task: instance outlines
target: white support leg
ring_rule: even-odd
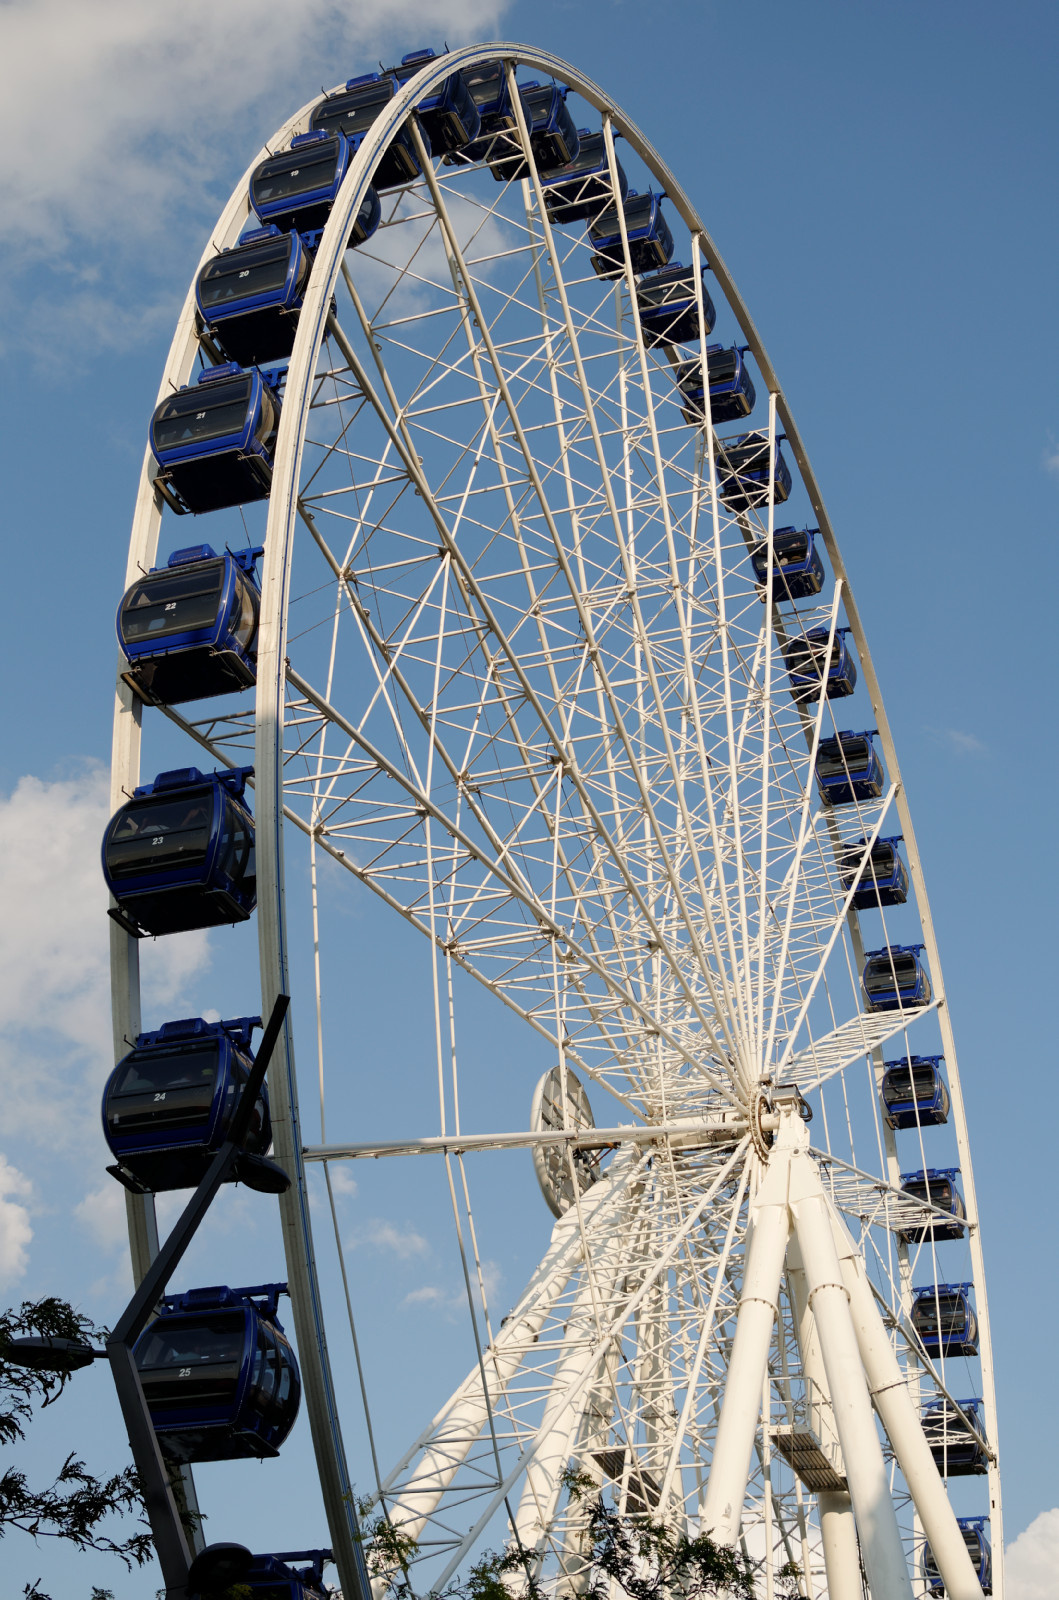
[[[831,1216],[816,1164],[807,1153],[799,1153],[792,1164],[790,1200],[836,1422],[872,1600],[913,1600],[913,1593],[864,1372],[831,1225]]]
[[[796,1237],[788,1243],[787,1262],[788,1291],[794,1315],[802,1370],[808,1390],[808,1420],[822,1451],[840,1477],[845,1477],[846,1471],[836,1427],[833,1407],[803,1264]],[[863,1600],[860,1559],[851,1500],[845,1489],[818,1492],[818,1501],[828,1600]]]
[[[861,1578],[859,1553],[852,1504],[849,1494],[843,1491],[819,1492],[818,1501],[828,1600],[863,1600],[863,1586]]]
[[[841,1219],[831,1210],[832,1227],[859,1348],[873,1400],[911,1494],[940,1573],[948,1600],[982,1600],[982,1590],[907,1386],[872,1293],[860,1256]]]
[[[709,1479],[702,1509],[702,1527],[720,1544],[733,1546],[738,1539],[765,1379],[790,1223],[787,1201],[789,1152],[775,1149],[753,1205],[742,1291]]]

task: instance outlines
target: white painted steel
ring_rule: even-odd
[[[915,1503],[928,1544],[936,1560],[948,1600],[980,1600],[983,1590],[972,1564],[955,1515],[923,1431],[919,1415],[909,1395],[906,1378],[897,1361],[865,1273],[860,1256],[840,1218],[832,1212],[830,1218],[844,1286],[872,1398]]]
[[[863,1600],[863,1585],[861,1577],[859,1550],[850,1495],[841,1491],[824,1491],[819,1496],[819,1508],[828,1600]]]
[[[708,1486],[701,1513],[703,1527],[721,1544],[733,1546],[739,1537],[751,1460],[758,1427],[761,1395],[779,1302],[780,1287],[790,1226],[787,1192],[789,1160],[784,1151],[771,1159],[751,1206],[747,1251],[737,1323],[731,1349]]]
[[[828,1221],[832,1204],[858,1223],[895,1318],[907,1308],[912,1258],[894,1229],[932,1214],[899,1195],[896,1139],[875,1125],[883,1043],[936,1016],[948,1067],[982,1342],[982,1385],[991,1451],[997,1437],[981,1244],[951,1029],[918,852],[877,681],[834,535],[782,390],[727,270],[678,183],[634,125],[591,81],[548,53],[497,43],[461,49],[426,67],[388,105],[352,162],[317,251],[287,377],[265,541],[254,735],[262,1006],[290,982],[283,829],[285,818],[433,943],[435,969],[468,971],[639,1126],[595,1130],[621,1147],[608,1180],[574,1201],[512,1319],[480,1344],[480,1363],[378,1489],[387,1515],[440,1551],[430,1581],[443,1587],[522,1478],[518,1531],[544,1573],[578,1566],[579,1518],[558,1493],[561,1464],[605,1431],[626,1462],[618,1496],[651,1480],[678,1526],[695,1507],[728,1544],[744,1529],[771,1595],[778,1561],[797,1553],[807,1594],[824,1574],[834,1600],[853,1592],[855,1545],[847,1498],[821,1493],[817,1534],[808,1528],[800,1486],[782,1479],[760,1402],[836,1415],[876,1600],[908,1593],[907,1572],[860,1364],[946,1388],[876,1329],[858,1353]],[[689,234],[692,264],[707,261],[765,382],[770,463],[782,428],[815,513],[836,583],[821,620],[831,642],[844,609],[879,730],[891,788],[880,805],[857,809],[865,839],[877,837],[892,806],[900,820],[936,997],[930,1009],[891,1018],[859,1014],[860,920],[833,871],[843,824],[817,806],[809,771],[831,705],[791,713],[778,650],[798,621],[777,602],[769,558],[763,607],[738,572],[756,538],[772,553],[777,505],[771,487],[760,512],[731,514],[716,491],[727,458],[706,398],[702,431],[677,426],[644,339],[624,213],[612,335],[584,309],[585,251],[549,219],[536,160],[482,211],[497,235],[484,255],[459,175],[424,161],[424,178],[392,206],[378,249],[346,257],[346,240],[380,153],[426,91],[459,67],[494,58],[564,82],[600,113],[612,185],[618,134],[654,175]],[[307,1160],[519,1147],[527,1134],[440,1134],[302,1149],[294,1056],[298,996],[270,1077],[277,1155],[295,1180],[280,1209],[307,1405],[339,1576],[348,1594],[367,1590],[331,1376],[304,1174]],[[420,590],[374,581],[341,519],[370,528],[364,504],[403,482],[419,501],[389,558],[413,551],[413,527],[433,562]],[[446,694],[449,642],[462,645],[467,698],[498,719],[510,749],[495,778],[519,788],[521,812],[503,820],[460,738],[459,704]],[[400,289],[411,262],[452,329],[419,389],[401,371],[417,317],[387,323],[370,276],[390,271]],[[288,630],[292,572],[303,546],[320,562],[334,591],[331,660],[305,666]],[[876,1394],[947,1552],[953,1523],[925,1472],[919,1416],[887,1383]],[[487,473],[514,574],[530,598],[519,605],[475,547],[474,495]],[[818,1162],[790,1115],[770,1152],[777,1117],[760,1098],[777,1075],[813,1096],[824,1125]],[[113,930],[115,1047],[139,1022],[135,945]],[[115,799],[139,778],[140,713],[119,681],[113,777]],[[245,758],[248,718],[192,720],[172,711],[170,720],[227,764]],[[153,562],[162,510],[144,467],[128,573]],[[464,475],[461,499],[438,468],[438,393],[456,441],[462,405],[483,419],[451,462]],[[197,343],[189,293],[160,391],[189,379]],[[346,823],[336,785],[378,781],[383,800]],[[234,241],[248,213],[244,177],[204,254]],[[420,214],[443,246],[443,263],[425,266],[409,219]],[[996,1594],[1002,1594],[999,1476],[990,1465]],[[151,1250],[149,1209],[129,1206],[135,1261]],[[423,843],[428,889],[398,845],[404,821]],[[321,491],[314,474],[346,452],[351,486]],[[355,694],[336,667],[337,643],[348,635],[361,668]],[[519,252],[528,256],[523,282],[499,295],[492,276]],[[857,1062],[871,1062],[871,1114],[850,1087]],[[481,952],[489,940],[523,984],[497,979]],[[386,622],[388,589],[407,603],[409,629]],[[286,730],[316,765],[305,780],[285,743]],[[590,699],[604,747],[590,752],[583,729]],[[308,106],[282,128],[270,148],[308,126]],[[832,1150],[832,1124],[849,1127],[848,1160]],[[792,1204],[800,1233],[782,1287]],[[360,857],[363,838],[389,863],[381,873]],[[627,646],[617,652],[614,617],[628,610]],[[401,819],[381,844],[367,820]],[[695,277],[701,347],[707,339],[702,285]],[[588,692],[569,674],[574,638]],[[554,1130],[568,1154],[587,1139]],[[792,1163],[809,1187],[788,1194]],[[473,911],[474,940],[453,932]],[[801,1264],[812,1286],[799,1310]]]
[[[813,1311],[869,1586],[874,1600],[912,1600],[913,1593],[885,1465],[833,1237],[829,1209],[815,1164],[803,1153],[792,1161],[790,1204],[806,1279],[809,1303]]]

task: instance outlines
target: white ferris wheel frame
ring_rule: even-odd
[[[1003,1597],[1001,1508],[992,1353],[981,1240],[965,1114],[938,949],[915,834],[879,683],[835,534],[800,434],[759,334],[720,255],[680,184],[636,126],[593,81],[550,52],[503,41],[456,50],[428,64],[402,87],[372,127],[350,165],[322,236],[304,300],[288,372],[275,458],[263,561],[256,703],[255,768],[259,940],[263,1015],[288,984],[283,851],[284,817],[305,826],[283,803],[283,745],[288,588],[295,528],[299,520],[299,468],[316,365],[350,231],[380,154],[407,122],[417,102],[454,71],[500,58],[511,77],[520,65],[560,81],[600,112],[613,165],[613,135],[620,134],[652,172],[691,235],[696,264],[708,262],[760,371],[769,395],[771,433],[781,424],[813,508],[852,632],[892,786],[890,799],[899,819],[933,984],[963,1182],[978,1319],[985,1433],[993,1448],[989,1466],[990,1519],[995,1557],[993,1594]],[[280,1206],[293,1310],[307,1406],[338,1570],[347,1593],[366,1595],[367,1585],[329,1364],[309,1218],[304,1157],[299,1135],[293,1038],[289,1016],[270,1072],[276,1156],[295,1178]],[[180,315],[159,388],[159,399],[189,380],[199,351],[194,288],[199,269],[212,255],[236,242],[249,217],[248,178],[260,161],[308,127],[316,96],[285,123],[247,167],[209,237]],[[114,1059],[141,1028],[137,944],[120,926],[111,925]],[[117,677],[112,770],[112,807],[139,781],[142,704],[122,681],[123,660]],[[130,540],[126,583],[154,562],[163,512],[146,450]],[[133,1269],[138,1282],[158,1248],[153,1199],[128,1196],[127,1201]],[[802,1257],[816,1245],[835,1256],[828,1229],[798,1230]],[[788,1117],[780,1141],[784,1162],[798,1164],[802,1141]],[[759,1226],[747,1274],[760,1268],[767,1230]],[[855,914],[850,920],[858,962],[864,954]],[[486,1141],[493,1148],[526,1141],[520,1134]],[[393,1146],[394,1151],[429,1147],[442,1141],[425,1140]],[[844,1294],[857,1298],[856,1277],[846,1271]],[[357,1153],[356,1147],[334,1146],[330,1154]],[[891,1183],[897,1180],[896,1161],[890,1153]],[[525,119],[514,96],[523,139]],[[755,1203],[767,1213],[767,1194]],[[820,1287],[828,1285],[826,1260]],[[413,478],[416,463],[404,458]]]

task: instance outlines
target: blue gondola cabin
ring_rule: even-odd
[[[273,224],[247,232],[235,247],[220,252],[202,267],[196,281],[196,303],[201,325],[230,361],[248,367],[281,360],[291,355],[300,311],[311,268],[311,256],[297,232],[283,233]]]
[[[334,1592],[323,1581],[323,1567],[333,1560],[331,1550],[291,1552],[255,1556],[252,1565],[232,1592],[239,1595],[245,1590],[247,1600],[329,1600]]]
[[[784,527],[774,530],[772,574],[774,602],[807,598],[819,594],[824,582],[824,567],[816,541],[817,529]],[[757,542],[751,552],[751,561],[761,600],[766,598],[769,561],[768,541]]]
[[[541,85],[535,81],[519,86],[519,94],[534,159],[539,170],[549,170],[574,162],[579,152],[579,135],[566,102],[566,90],[555,84]],[[495,142],[487,164],[498,182],[516,181],[528,175],[528,168],[516,130],[507,139]]]
[[[934,1213],[945,1213],[932,1216],[929,1221],[902,1226],[899,1231],[902,1238],[911,1243],[919,1243],[927,1240],[949,1241],[963,1238],[965,1233],[966,1211],[956,1180],[959,1175],[959,1168],[947,1169],[927,1169],[900,1175],[901,1190],[904,1194],[933,1208]]]
[[[741,347],[707,346],[707,369],[709,380],[710,412],[712,424],[740,421],[750,414],[756,402],[756,391]],[[704,388],[701,360],[697,358],[679,364],[673,374],[682,400],[682,413],[685,421],[694,426],[703,427],[705,422]],[[717,460],[718,478],[728,478],[723,461]]]
[[[975,1572],[985,1595],[992,1595],[991,1568],[991,1548],[987,1532],[989,1518],[980,1517],[959,1517],[957,1521]],[[924,1550],[923,1573],[929,1595],[944,1595],[945,1588],[934,1556],[928,1544]]]
[[[867,953],[861,983],[867,1009],[872,1012],[902,1010],[927,1005],[932,997],[930,978],[921,959],[922,944],[893,945]]]
[[[245,372],[232,362],[201,371],[195,386],[185,386],[159,404],[152,417],[149,434],[151,447],[157,466],[154,483],[174,510],[197,514],[265,499],[270,493],[280,409],[278,398],[257,369]]]
[[[253,1065],[252,1030],[261,1025],[258,1017],[244,1017],[214,1024],[195,1017],[167,1023],[157,1030],[139,1034],[131,1051],[117,1065],[105,1085],[102,1105],[103,1133],[116,1164],[107,1170],[135,1192],[160,1192],[198,1185],[227,1134],[231,1118]],[[267,1088],[262,1084],[243,1148],[254,1154],[266,1155],[272,1138]]]
[[[666,266],[671,259],[674,247],[672,235],[662,209],[662,196],[651,191],[641,195],[629,190],[620,217],[618,207],[612,203],[589,223],[588,233],[593,252],[590,259],[597,276],[605,279],[621,277],[626,270],[620,220],[623,215],[632,273],[648,273]]]
[[[289,150],[268,158],[256,168],[250,179],[250,202],[261,222],[305,234],[316,248],[356,147],[342,132],[319,129],[294,137]],[[353,223],[348,243],[352,246],[362,244],[376,231],[382,214],[376,186],[369,186]]]
[[[769,502],[769,474],[770,444],[768,433],[758,430],[721,442],[723,454],[717,465],[719,483],[718,494],[730,511],[737,511],[763,507]],[[778,505],[789,499],[792,485],[792,476],[776,440],[772,480],[772,503]]]
[[[650,346],[687,344],[700,339],[700,322],[693,269],[677,263],[642,278],[636,288],[637,307],[644,343]],[[706,266],[701,268],[702,286],[702,329],[708,337],[716,320],[716,310],[705,284]],[[701,366],[696,360],[683,365],[695,368],[699,399],[702,395]]]
[[[914,1290],[911,1311],[911,1325],[929,1356],[976,1355],[978,1346],[977,1321],[969,1299],[970,1283],[929,1285]]]
[[[139,787],[108,823],[103,842],[103,873],[117,905],[109,914],[135,936],[164,934],[246,921],[256,906],[254,823],[243,796],[251,766],[204,774],[194,767],[160,773],[151,784]]]
[[[906,1057],[884,1062],[881,1087],[884,1115],[889,1126],[895,1130],[947,1124],[950,1105],[949,1094],[940,1070],[944,1057],[913,1055],[910,1059]]]
[[[416,103],[416,110],[430,149],[436,154],[448,154],[462,150],[476,139],[480,131],[481,117],[475,100],[469,91],[462,73],[456,71]],[[405,53],[399,66],[388,69],[390,74],[401,87],[437,57],[432,47]]]
[[[357,151],[375,122],[398,91],[397,81],[391,74],[369,73],[348,80],[344,90],[328,96],[315,106],[310,120],[311,130],[319,132],[340,133],[347,139],[352,154]],[[394,129],[377,163],[372,180],[375,189],[382,191],[405,185],[419,176],[420,168],[413,140],[407,127],[403,125]]]
[[[462,165],[486,161],[504,154],[513,154],[517,149],[516,119],[513,112],[505,67],[501,60],[493,60],[465,68],[463,74],[465,84],[480,117],[479,137],[460,150],[446,153],[443,159],[446,165]]]
[[[572,161],[554,168],[542,169],[540,176],[548,218],[552,224],[569,224],[592,219],[606,206],[613,203],[614,198],[603,134],[578,129],[579,146],[577,155]],[[628,193],[628,180],[620,162],[616,162],[619,195],[623,201]]]
[[[985,1474],[988,1470],[988,1459],[983,1445],[984,1425],[981,1400],[977,1398],[964,1399],[954,1403],[946,1397],[925,1407],[922,1417],[923,1429],[936,1465],[943,1478]]]
[[[260,546],[218,556],[209,544],[174,551],[164,568],[155,568],[126,590],[117,613],[118,641],[129,667],[122,677],[139,696],[157,704],[172,705],[244,689],[256,683],[256,649],[261,595],[254,567],[264,548]]]
[[[819,700],[822,686],[827,700],[849,697],[854,692],[857,681],[857,667],[847,641],[849,629],[836,629],[829,653],[829,629],[820,625],[788,640],[784,647],[783,656],[792,696],[797,703],[808,703]]]
[[[161,1312],[138,1339],[134,1355],[150,1414],[162,1451],[171,1460],[183,1463],[275,1457],[297,1418],[301,1388],[297,1359],[277,1316],[278,1299],[287,1285],[269,1284],[238,1289],[218,1285],[163,1298]]]
[[[829,807],[879,799],[885,783],[885,773],[882,761],[872,744],[872,731],[857,732],[845,730],[833,737],[820,740],[815,767],[815,774],[821,801]]]
[[[908,900],[908,874],[898,850],[900,836],[875,839],[866,860],[867,840],[861,837],[854,845],[840,848],[837,852],[837,864],[842,887],[847,893],[854,885],[852,903],[858,910],[875,909],[903,904]]]

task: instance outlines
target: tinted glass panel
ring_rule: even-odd
[[[870,993],[890,991],[895,987],[906,988],[915,984],[919,970],[914,959],[907,955],[897,955],[890,958],[882,958],[870,963],[865,978],[865,986]]]
[[[217,863],[218,870],[237,880],[241,880],[246,870],[252,840],[244,815],[230,798],[226,797],[220,844],[220,852]]]
[[[161,1056],[133,1055],[107,1097],[107,1121],[114,1133],[132,1133],[142,1128],[165,1129],[199,1125],[207,1120],[212,1106],[218,1061],[218,1045],[213,1042],[198,1047]]]
[[[108,869],[117,877],[163,868],[198,864],[205,860],[209,844],[213,802],[211,790],[203,789],[178,799],[146,801],[132,804],[117,818],[108,837],[106,855]]]
[[[716,356],[708,356],[708,371],[711,385],[731,382],[736,375],[738,364],[735,352],[725,352]]]
[[[926,1180],[911,1181],[903,1185],[904,1192],[914,1199],[922,1200],[942,1210],[952,1210],[953,1194],[952,1185],[947,1180],[935,1179],[928,1184]]]
[[[505,76],[500,62],[492,62],[469,68],[463,72],[464,80],[473,101],[479,109],[490,107],[501,97]]]
[[[143,1337],[137,1347],[136,1361],[139,1369],[144,1372],[174,1367],[241,1362],[244,1342],[244,1315],[240,1310],[185,1318],[177,1317],[160,1319]]]
[[[847,766],[852,774],[863,772],[869,764],[869,748],[865,740],[858,739],[844,741],[843,746],[837,746],[830,741],[821,744],[818,751],[817,770],[821,776],[835,776],[845,773]]]
[[[211,626],[216,618],[224,568],[223,559],[180,570],[148,576],[130,590],[123,604],[121,616],[121,630],[125,641],[130,642]]]
[[[185,442],[195,442],[240,432],[245,422],[252,384],[250,375],[174,395],[159,408],[153,423],[155,449],[163,450]]]
[[[693,274],[690,270],[671,278],[666,275],[666,281],[639,285],[637,291],[637,298],[641,308],[648,310],[672,302],[682,304],[695,297]],[[708,357],[711,373],[713,368],[713,357]],[[582,140],[581,150],[583,154],[587,140]]]
[[[234,251],[209,263],[201,275],[199,289],[201,302],[204,307],[220,306],[228,302],[284,287],[290,257],[291,239],[286,238],[250,248]]]
[[[269,203],[326,188],[333,182],[338,158],[338,144],[322,143],[291,152],[263,164],[253,180],[252,188],[254,203]]]
[[[351,136],[362,134],[368,130],[393,93],[393,83],[388,79],[347,95],[340,95],[321,104],[314,113],[312,119],[312,128],[331,132],[337,130]]]

